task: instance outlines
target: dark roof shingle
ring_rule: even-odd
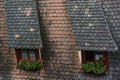
[[[38,18],[37,9],[36,2],[32,0],[5,0],[6,17],[7,25],[8,38],[9,42],[8,43],[10,48],[40,48],[41,44],[40,32]]]
[[[108,51],[112,51],[117,49],[117,47],[112,37],[109,26],[107,22],[102,8],[101,3],[99,0],[82,0],[76,1],[70,0],[66,0],[66,5],[67,9],[70,19],[74,34],[74,38],[75,38],[77,44],[77,48],[80,50],[105,50],[107,49]]]
[[[107,20],[109,24],[109,26],[111,30],[113,37],[114,38],[116,42],[120,49],[120,0],[104,0],[106,1],[103,0],[103,9],[106,16]]]

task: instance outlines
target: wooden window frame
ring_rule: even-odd
[[[103,51],[105,62],[107,72],[109,69],[109,63],[108,56],[108,52],[106,50],[104,53]],[[85,51],[82,50],[81,52],[82,58],[82,64],[85,64],[86,62],[86,55]],[[94,57],[95,59],[95,54],[96,54],[98,53],[94,53]],[[92,52],[96,52],[98,51],[94,51]],[[102,51],[101,50],[101,52],[102,52]]]
[[[31,60],[30,59],[30,55],[29,51],[31,50],[35,51],[35,57],[36,61],[40,59],[41,59],[40,56],[39,50],[37,49],[16,49],[15,47],[15,52],[17,60],[17,62],[18,64],[19,60],[22,60],[22,55],[21,50],[23,50],[27,51],[27,58],[30,62]]]

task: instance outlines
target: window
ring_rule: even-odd
[[[108,52],[96,51],[83,51],[81,52],[82,54],[82,64],[86,63],[87,61],[94,62],[100,60],[106,61],[105,62],[106,67],[108,70]]]
[[[107,73],[108,71],[108,66],[109,68],[108,61],[108,52],[106,50],[105,52],[99,51],[81,51],[81,61],[82,59],[81,63],[83,64],[87,64],[85,63],[90,62],[91,65],[91,63],[95,63],[95,64],[99,62],[100,64],[100,62],[103,63],[104,63],[104,67],[106,70]]]
[[[42,69],[43,65],[43,61],[40,56],[42,55],[39,54],[39,50],[37,49],[15,49],[17,60],[17,68],[28,71],[34,71]]]
[[[29,56],[30,54],[30,60],[35,61],[36,59],[34,51],[31,50]]]
[[[39,50],[37,49],[15,49],[16,53],[17,61],[23,60],[24,61],[35,61],[40,59],[40,57]]]
[[[27,52],[23,50],[21,52],[21,56],[23,60],[27,60]]]

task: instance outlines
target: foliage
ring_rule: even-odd
[[[107,71],[106,70],[104,62],[100,61],[96,62],[92,63],[94,62],[86,62],[86,63],[82,65],[82,69],[86,72],[90,73],[99,74],[97,75],[103,74]]]
[[[40,70],[43,66],[43,63],[38,61],[32,61],[34,62],[26,61],[19,61],[18,66],[18,68],[25,70],[30,71]]]
[[[37,80],[34,78],[30,77],[29,80]]]

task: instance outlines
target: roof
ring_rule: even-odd
[[[76,41],[78,50],[98,50],[96,51],[102,50],[106,50],[110,51],[117,50],[120,45],[120,24],[119,9],[119,5],[120,1],[118,0],[114,1],[110,0],[75,0],[66,0],[66,8],[68,12],[70,19],[70,20],[74,34],[74,37]],[[10,0],[5,0],[6,5],[6,14],[8,34],[9,43],[9,47],[22,48],[39,48],[41,43],[40,30],[38,19],[37,11],[36,2],[31,0],[27,1],[23,0],[16,0],[8,1]]]
[[[110,28],[114,39],[116,42],[116,43],[120,49],[120,0],[114,0],[116,1],[110,0],[103,0],[102,4],[103,2],[103,9],[106,16],[104,17],[106,17]]]
[[[117,45],[116,45],[112,35],[111,30],[106,18],[103,10],[101,1],[99,0],[75,0],[77,1],[70,0],[66,0],[66,6],[70,19],[71,24],[73,29],[74,37],[76,41],[78,50],[96,50],[98,51],[103,50],[112,51],[117,50]]]
[[[36,3],[34,0],[5,0],[6,17],[7,23],[6,21],[7,26],[8,38],[9,41],[8,42],[10,48],[40,48],[41,44],[40,29],[38,19],[38,15]]]

